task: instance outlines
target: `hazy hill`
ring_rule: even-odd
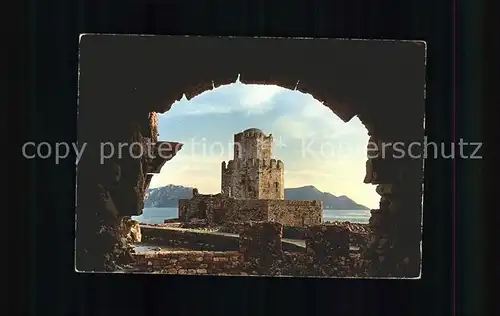
[[[339,197],[327,192],[322,192],[313,186],[312,185],[295,188],[289,188],[285,189],[285,200],[322,200],[325,209],[342,210],[368,210],[368,208],[355,202],[346,196],[339,196]],[[157,188],[149,189],[147,198],[145,200],[144,207],[148,208],[161,207],[178,207],[178,199],[188,199],[192,197],[192,188],[188,187],[173,185],[171,184],[166,186]]]
[[[295,188],[291,188],[285,189],[285,200],[319,200],[323,201],[324,209],[345,210],[367,210],[370,209],[362,205],[358,204],[348,197],[344,195],[338,197],[330,193],[326,192],[322,192],[313,186],[312,185]]]

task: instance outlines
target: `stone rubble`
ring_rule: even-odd
[[[249,222],[226,224],[221,230],[232,230],[239,233],[238,246],[238,251],[211,251],[209,243],[202,248],[199,243],[195,244],[188,240],[192,237],[199,241],[201,232],[171,230],[152,230],[159,233],[169,234],[168,243],[174,249],[150,254],[141,254],[137,255],[138,262],[136,266],[139,270],[158,273],[188,274],[245,275],[303,276],[362,277],[367,275],[366,271],[369,263],[361,258],[360,254],[350,250],[350,231],[363,231],[357,226],[349,223],[317,225],[303,228],[303,235],[306,245],[306,251],[298,252],[284,251],[282,247],[283,225],[275,222]],[[151,242],[159,242],[159,240],[151,237],[150,233],[146,233],[145,239]],[[211,263],[210,267],[204,265],[208,259]],[[224,265],[223,262],[236,262],[231,265]],[[201,249],[204,251],[193,251],[193,249]],[[192,250],[174,250],[185,248]]]

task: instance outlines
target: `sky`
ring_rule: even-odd
[[[173,159],[165,164],[159,174],[153,177],[150,188],[172,184],[198,188],[201,194],[219,193],[221,184],[221,162],[233,159],[233,135],[249,128],[259,128],[266,134],[272,134],[274,139],[273,154],[274,158],[282,160],[285,167],[285,188],[313,185],[321,191],[331,193],[337,196],[346,195],[356,202],[371,208],[377,208],[380,197],[375,191],[375,186],[362,183],[365,175],[366,149],[369,137],[366,129],[356,116],[346,123],[311,95],[273,85],[247,85],[236,80],[236,82],[203,92],[189,100],[184,96],[173,104],[169,111],[159,115],[159,140],[182,142],[184,146]]]

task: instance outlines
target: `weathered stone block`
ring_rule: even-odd
[[[133,243],[137,243],[141,242],[142,238],[141,230],[138,222],[130,219],[131,218],[124,218],[122,221],[122,225],[128,242]]]
[[[329,260],[336,257],[349,255],[349,231],[344,227],[333,225],[319,225],[317,226],[312,226],[308,228],[305,235],[306,247],[307,252],[312,254],[316,260],[320,262]]]
[[[286,225],[299,227],[307,225],[316,225],[322,223],[323,206],[321,201],[271,200],[273,199],[236,199],[219,195],[204,195],[200,194],[189,200],[179,200],[179,210],[180,218],[186,222],[181,225],[185,228],[196,228],[214,225],[223,225],[222,230],[233,233],[239,233],[242,228],[237,224],[249,221],[275,221]]]
[[[243,254],[245,260],[253,263],[257,266],[264,267],[269,267],[282,257],[283,253],[281,241],[283,225],[275,222],[250,222],[245,224],[245,226],[240,236],[240,250]]]

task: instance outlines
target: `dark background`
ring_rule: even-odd
[[[9,208],[21,210],[13,213],[27,218],[9,220],[25,224],[14,226],[17,242],[25,242],[27,246],[16,246],[9,254],[9,266],[21,269],[21,273],[9,273],[10,294],[17,288],[24,299],[8,299],[21,315],[277,315],[301,314],[308,315],[483,315],[483,264],[481,255],[483,208],[481,195],[483,171],[477,161],[426,160],[425,182],[423,275],[421,280],[357,280],[240,278],[79,274],[73,273],[75,160],[69,159],[58,165],[49,160],[31,160],[8,170],[11,186],[22,193]],[[461,138],[480,142],[482,113],[479,97],[481,68],[470,62],[481,58],[481,2],[464,5],[465,1],[377,1],[343,4],[332,1],[228,1],[175,1],[153,2],[123,1],[111,3],[103,0],[92,5],[78,1],[32,1],[27,8],[29,21],[23,28],[28,36],[21,51],[27,59],[21,66],[21,78],[25,81],[18,100],[26,102],[28,113],[19,113],[23,120],[17,128],[24,131],[20,141],[75,142],[76,133],[78,33],[136,33],[182,35],[208,35],[409,39],[426,40],[428,45],[426,124],[428,141],[450,141]]]

